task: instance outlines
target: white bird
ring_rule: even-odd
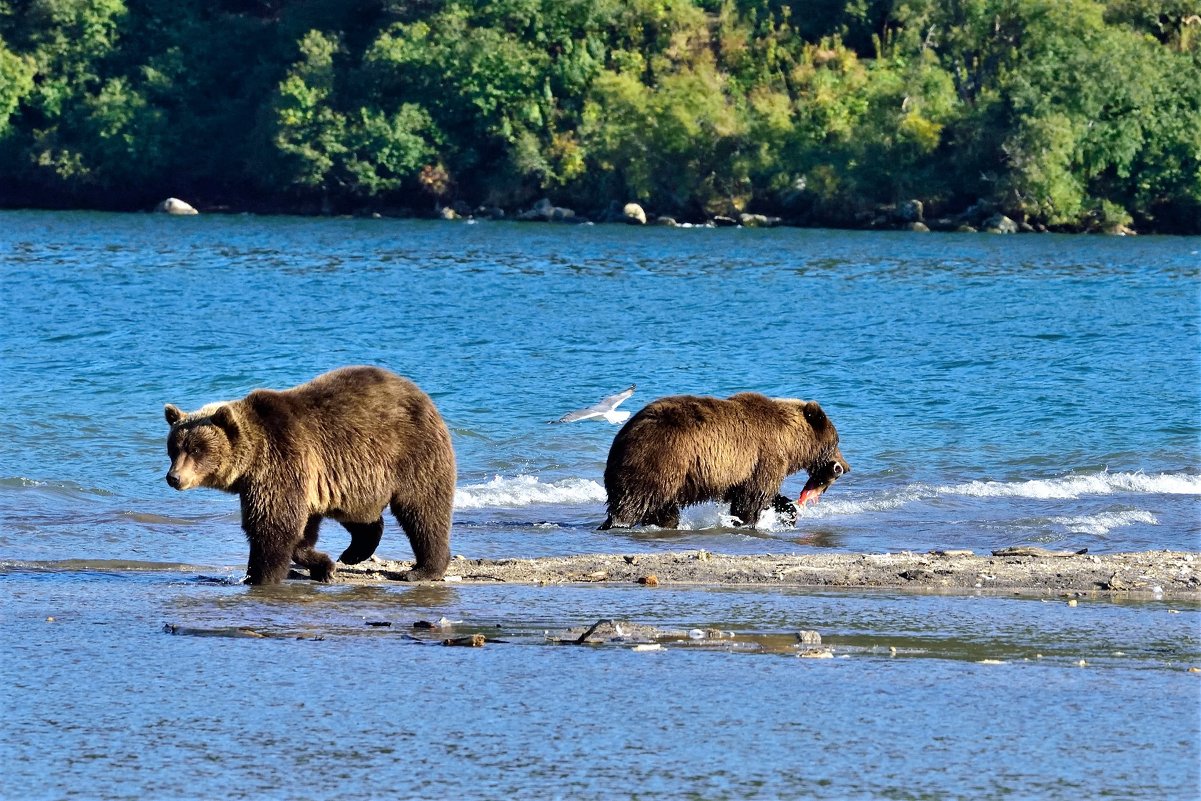
[[[627,420],[631,413],[627,411],[617,411],[616,407],[629,398],[634,392],[636,385],[632,385],[619,393],[605,397],[595,405],[570,412],[556,420],[548,421],[550,423],[567,423],[585,420],[602,418],[612,424],[618,424]]]

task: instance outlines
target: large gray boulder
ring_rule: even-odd
[[[1016,222],[1010,218],[1000,213],[995,213],[983,223],[983,229],[990,233],[1013,234],[1018,232],[1019,228]]]
[[[741,213],[738,218],[738,223],[744,227],[775,227],[781,224],[781,219],[778,217],[748,213]]]
[[[532,208],[517,215],[516,219],[520,221],[549,222],[583,222],[582,218],[578,218],[572,209],[554,206],[548,198],[541,198]]]
[[[169,197],[158,204],[155,208],[155,212],[182,216],[199,214],[197,210],[189,204],[177,198]]]

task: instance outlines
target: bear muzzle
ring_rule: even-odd
[[[166,482],[173,488],[180,491],[190,489],[199,485],[200,482],[193,471],[184,470],[180,470],[173,467],[167,473],[165,477]]]

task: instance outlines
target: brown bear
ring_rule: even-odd
[[[322,518],[336,519],[350,532],[351,542],[338,559],[345,564],[359,563],[374,554],[383,534],[382,510],[389,508],[408,536],[416,561],[408,580],[439,580],[447,568],[456,467],[449,431],[430,398],[411,381],[376,367],[356,366],[334,370],[297,387],[281,391],[259,389],[240,400],[209,405],[191,414],[167,403],[164,414],[170,426],[167,447],[171,465],[165,480],[178,491],[203,486],[240,495],[243,528],[250,547],[247,572],[249,584],[279,584],[287,575],[292,562],[309,569],[312,579],[329,582],[335,569],[329,556],[315,549]]]
[[[653,525],[665,528],[677,528],[681,507],[712,500],[729,502],[731,514],[744,524],[755,526],[763,509],[780,500],[779,490],[784,477],[803,469],[810,475],[797,504],[815,500],[839,477],[851,469],[840,452],[838,433],[817,402],[774,398],[747,391],[725,399],[684,395],[656,399],[631,418],[616,435],[608,456],[604,477],[608,500],[608,516],[600,528]]]

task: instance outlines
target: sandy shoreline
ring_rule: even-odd
[[[793,586],[856,589],[898,589],[921,592],[963,592],[998,591],[1009,593],[1055,595],[1084,593],[1121,597],[1180,599],[1201,601],[1201,553],[1162,551],[1105,554],[993,556],[960,551],[921,553],[773,555],[730,556],[702,550],[669,553],[607,554],[521,559],[468,559],[456,556],[447,572],[447,581],[464,584],[497,584],[636,583],[654,586],[687,585],[738,586]],[[338,565],[335,582],[364,584],[400,580],[411,563],[373,559],[356,566]]]

